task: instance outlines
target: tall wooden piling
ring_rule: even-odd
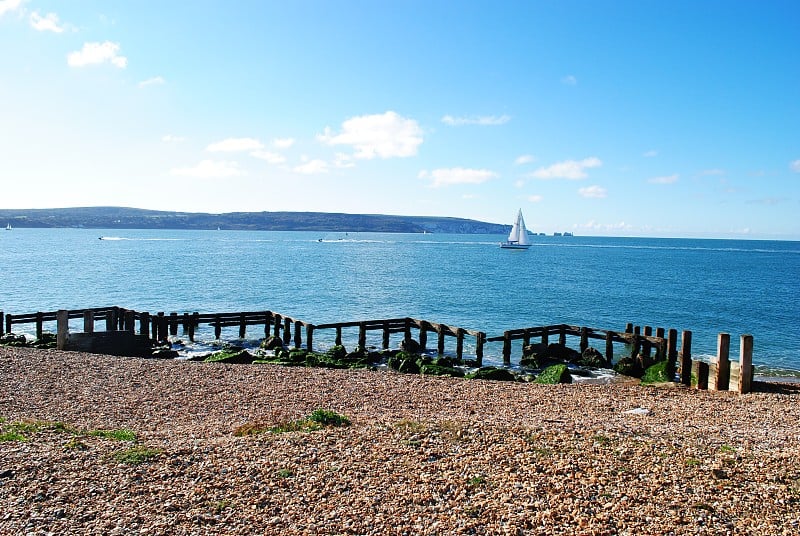
[[[580,351],[582,354],[587,350],[589,346],[588,339],[588,328],[584,327],[580,327]]]
[[[503,365],[506,367],[510,367],[511,363],[511,335],[510,331],[505,331],[503,335],[503,351],[502,349],[503,357]]]
[[[389,325],[388,321],[384,320],[382,328],[382,349],[387,350],[390,345],[390,332]]]
[[[106,331],[116,331],[116,321],[113,310],[109,310],[106,314],[106,325],[105,327]]]
[[[677,368],[677,329],[669,329],[667,340],[667,357],[668,363],[666,368],[668,376],[672,379],[676,372]]]
[[[336,329],[335,342],[333,343],[337,346],[341,346],[342,344],[342,330],[341,326],[337,326]],[[307,340],[307,345],[309,345],[308,341]],[[307,329],[307,334],[308,332],[308,327]]]
[[[691,352],[692,332],[689,330],[683,330],[681,338],[680,363],[680,382],[687,386],[691,384],[692,363]]]
[[[12,331],[12,316],[10,313],[5,315],[5,323],[6,327],[5,332],[7,333],[11,333]]]
[[[177,312],[171,312],[169,319],[169,332],[171,336],[177,336],[178,332],[178,325],[179,325]]]
[[[69,311],[65,310],[58,310],[56,319],[57,321],[57,336],[56,341],[58,350],[64,350],[66,347],[66,343],[68,339],[69,329]]]
[[[708,389],[709,379],[709,364],[705,362],[701,361],[693,361],[693,372],[697,379],[696,389]]]
[[[271,324],[272,314],[270,311],[265,311],[264,314],[264,337],[267,338],[270,336],[270,328]]]
[[[0,336],[3,336],[4,334],[4,322],[1,321],[5,318],[4,317],[3,313],[1,310],[0,312]]]
[[[360,322],[359,325],[358,346],[362,351],[366,351],[366,322]]]
[[[460,360],[463,356],[463,347],[465,331],[463,328],[458,328],[456,331],[456,358]]]
[[[642,347],[643,359],[646,367],[651,365],[651,357],[652,345],[648,338],[652,336],[652,326],[644,326],[644,333],[645,337],[642,343]]]
[[[541,340],[541,344],[545,347],[547,347],[549,343],[549,333],[547,329],[542,330]]]
[[[302,342],[302,328],[303,326],[301,322],[295,322],[294,327],[294,348],[301,348]]]
[[[274,314],[273,318],[274,324],[273,336],[277,338],[278,337],[280,336],[280,330],[281,326],[282,318],[280,314]]]
[[[729,390],[730,378],[730,361],[729,357],[730,343],[730,334],[726,333],[718,333],[718,339],[717,352],[716,375],[712,384],[714,390],[725,391]]]
[[[288,346],[291,341],[291,319],[287,317],[288,318],[284,318],[284,324],[283,329],[284,327],[283,340],[284,344]]]
[[[425,350],[427,343],[427,335],[429,324],[425,321],[421,321],[419,327],[419,343],[420,349]]]
[[[246,335],[246,316],[244,313],[240,313],[239,326],[239,339],[245,339]]]
[[[444,354],[445,346],[445,328],[440,324],[436,324],[437,338],[437,353],[440,355]]]
[[[313,334],[315,327],[313,324],[306,324],[306,347],[308,351],[313,351]],[[341,336],[339,333],[339,339]]]
[[[558,344],[561,346],[566,346],[566,328],[562,325],[559,329],[559,337]]]
[[[83,329],[84,333],[88,333],[90,334],[94,332],[94,312],[90,310],[86,310],[83,314]]]
[[[478,367],[482,367],[483,358],[484,342],[485,344],[486,334],[483,332],[479,332],[476,336],[476,363]]]
[[[147,311],[140,314],[140,334],[143,335],[150,336],[150,315]]]
[[[605,358],[608,365],[612,364],[614,355],[613,342],[613,332],[609,331],[606,333],[605,348]]]
[[[738,385],[738,392],[741,394],[750,393],[752,386],[752,379],[753,369],[752,364],[753,342],[753,335],[741,335],[740,342],[739,378]]]
[[[43,313],[41,312],[37,312],[36,315],[36,337],[38,341],[42,338],[43,330]]]
[[[135,311],[131,310],[125,310],[125,331],[131,333],[135,333]]]

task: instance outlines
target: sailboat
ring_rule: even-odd
[[[516,219],[506,242],[501,242],[500,247],[508,249],[528,249],[530,245],[528,238],[528,231],[527,231],[522,213],[520,208]]]
[[[10,231],[12,230],[12,227],[10,223],[8,223],[5,229],[5,230]]]

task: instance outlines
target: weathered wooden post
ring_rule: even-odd
[[[530,330],[526,328],[523,332],[523,338],[522,345],[523,343],[523,348],[530,345]]]
[[[0,312],[0,336],[4,335],[4,326],[2,321],[4,318],[3,312],[1,310]]]
[[[246,335],[246,318],[244,313],[242,312],[239,316],[239,339],[245,339]]]
[[[444,354],[445,346],[445,327],[441,324],[436,324],[437,336],[437,353],[440,355]]]
[[[178,330],[178,316],[177,312],[172,312],[169,316],[169,322],[168,320],[169,330],[169,334],[172,336],[177,336]]]
[[[389,325],[388,321],[384,320],[382,324],[382,349],[387,350],[390,345],[390,338]]]
[[[114,317],[116,325],[115,329],[119,331],[124,331],[125,328],[124,323],[124,313],[125,309],[116,306],[113,308],[114,312]]]
[[[580,327],[580,351],[581,353],[585,352],[588,348],[589,344],[588,343],[588,327]]]
[[[194,342],[195,330],[196,325],[194,313],[190,318],[190,319],[187,326],[187,333],[188,337],[191,342]]]
[[[189,329],[190,317],[189,313],[185,312],[182,316],[182,334],[185,334],[184,335],[188,334]]]
[[[37,312],[36,315],[36,337],[38,341],[42,338],[43,328],[43,313],[41,312]]]
[[[280,314],[274,314],[273,318],[274,322],[274,326],[273,335],[275,337],[279,337],[280,335],[280,331],[282,323],[282,318]]]
[[[405,318],[404,321],[404,342],[406,346],[408,346],[411,340],[411,319],[409,318]]]
[[[291,319],[287,317],[284,320],[284,326],[283,341],[286,346],[288,346],[291,340]]]
[[[483,352],[486,335],[484,332],[478,332],[476,336],[476,363],[478,367],[482,367],[483,356]]]
[[[313,333],[315,328],[313,324],[306,324],[306,347],[309,352],[313,351]]]
[[[294,335],[294,344],[295,348],[301,348],[302,344],[302,330],[303,326],[301,322],[295,322],[294,327],[295,328]]]
[[[730,378],[730,361],[729,357],[730,345],[730,334],[726,333],[719,333],[718,338],[716,372],[716,376],[713,383],[713,389],[720,391],[725,391],[729,390]]]
[[[272,313],[269,311],[265,311],[264,314],[264,337],[267,338],[270,336],[270,332]]]
[[[741,335],[740,342],[739,378],[738,385],[738,392],[741,394],[749,393],[752,388],[752,379],[753,369],[752,364],[753,342],[753,335]]]
[[[151,339],[156,340],[157,340],[158,336],[158,324],[157,315],[154,315],[151,320]]]
[[[559,339],[558,344],[561,346],[566,346],[566,329],[562,324],[559,329]]]
[[[9,314],[6,314],[5,319],[6,329],[6,333],[11,333],[12,331],[12,316],[9,312]]]
[[[541,343],[546,347],[548,346],[549,342],[549,327],[545,327],[543,330],[541,337]]]
[[[113,309],[106,312],[106,331],[114,331],[116,328],[116,322]]]
[[[358,346],[362,351],[366,351],[366,322],[360,322],[359,325]]]
[[[693,373],[694,373],[697,379],[697,383],[696,388],[706,390],[704,389],[708,389],[709,371],[709,364],[705,362],[701,361],[693,361],[692,364]]]
[[[502,352],[503,356],[503,365],[506,367],[510,367],[511,361],[511,351],[512,347],[511,340],[511,335],[510,331],[505,331],[503,335],[503,348]]]
[[[683,330],[681,338],[680,365],[680,382],[687,386],[691,384],[692,361],[691,356],[691,350],[692,332],[689,330]]]
[[[651,362],[651,352],[652,344],[649,339],[649,337],[652,337],[652,326],[645,326],[644,331],[644,335],[643,346],[642,350],[644,358],[645,366],[650,366]]]
[[[667,375],[672,379],[676,373],[677,367],[677,329],[669,329],[667,341],[667,359],[668,361],[666,369]]]
[[[420,322],[419,329],[419,345],[422,350],[426,349],[427,341],[428,322],[424,320]]]
[[[83,313],[83,329],[84,333],[88,333],[90,334],[94,332],[94,315],[93,311],[89,310],[85,310]]]
[[[69,311],[65,310],[58,310],[56,315],[57,325],[57,350],[64,350],[66,347],[66,343],[68,339],[69,329]]]
[[[628,334],[632,334],[633,332],[633,323],[626,323],[625,333]]]
[[[135,311],[131,310],[125,310],[125,330],[130,333],[135,333]]]
[[[140,315],[140,334],[149,336],[150,330],[150,314],[147,312],[142,312]]]
[[[168,340],[168,321],[167,317],[164,312],[159,312],[157,316],[158,332],[158,341],[162,342]]]
[[[215,336],[215,340],[219,340],[221,335],[221,319],[219,314],[217,314],[216,316],[215,314],[214,324]]]
[[[608,365],[612,365],[614,355],[613,342],[613,337],[614,333],[611,331],[606,332],[605,349],[605,358]]]
[[[337,346],[341,346],[342,344],[342,327],[337,325],[336,329],[335,340],[335,345]]]
[[[459,327],[456,332],[456,359],[461,360],[463,356],[463,347],[465,331],[464,329]]]

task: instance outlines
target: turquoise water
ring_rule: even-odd
[[[800,355],[795,351],[794,328],[800,318],[800,242],[578,237],[535,237],[529,251],[501,250],[497,245],[504,236],[228,231],[21,229],[0,232],[0,310],[12,314],[113,305],[153,312],[226,312],[267,309],[315,323],[409,316],[484,331],[491,337],[507,329],[563,323],[623,331],[626,323],[693,330],[693,355],[714,355],[718,332],[732,333],[731,358],[737,360],[739,335],[754,335],[754,361],[762,374],[771,369],[800,371]],[[500,345],[488,345],[487,356],[500,356]]]

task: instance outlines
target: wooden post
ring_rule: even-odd
[[[644,360],[646,364],[645,366],[652,364],[650,360],[651,356],[651,352],[652,344],[647,338],[652,337],[652,326],[645,326],[644,330],[644,334],[645,338],[643,341],[643,350]]]
[[[566,346],[566,331],[565,327],[561,326],[559,330],[559,339],[558,344],[561,346]]]
[[[94,315],[93,311],[87,310],[83,314],[83,329],[84,333],[94,333]]]
[[[106,314],[106,331],[114,331],[116,326],[116,324],[113,310],[109,310]]]
[[[526,328],[523,333],[523,348],[530,345],[530,330]]]
[[[1,337],[4,333],[4,324],[2,321],[4,318],[3,312],[1,310],[0,313],[0,335]]]
[[[270,336],[270,331],[272,314],[269,310],[264,313],[264,337],[267,338]]]
[[[503,365],[506,367],[510,367],[511,361],[511,335],[509,331],[505,331],[503,335]]]
[[[182,320],[182,334],[186,335],[189,331],[190,316],[189,313],[183,313]]]
[[[57,350],[64,350],[66,347],[69,331],[69,312],[66,310],[57,310]]]
[[[613,332],[608,331],[606,335],[605,348],[605,358],[608,365],[612,365],[614,355],[613,342]]]
[[[240,313],[239,323],[239,339],[245,339],[246,335],[246,320],[245,315],[244,313]]]
[[[476,363],[478,367],[482,367],[484,342],[486,338],[486,334],[482,332],[478,332],[476,336]]]
[[[135,333],[135,311],[131,310],[125,310],[125,330],[130,333]]]
[[[169,316],[169,334],[172,336],[177,336],[178,328],[178,316],[177,312],[172,312]]]
[[[696,389],[708,389],[709,371],[709,364],[705,362],[699,361],[694,361],[692,367],[697,378],[697,382]]]
[[[541,338],[541,343],[546,347],[548,346],[549,342],[549,332],[547,327],[544,328]]]
[[[198,313],[193,313],[190,317],[187,327],[187,331],[190,342],[194,342],[195,331],[195,327],[196,327],[198,323],[196,320],[196,316],[199,316]]]
[[[752,365],[753,339],[753,335],[741,335],[740,342],[740,351],[738,393],[742,394],[749,393],[752,387],[752,381],[753,369]]]
[[[273,335],[275,337],[280,337],[281,321],[282,316],[278,314],[274,314],[273,318],[274,322],[274,326]]]
[[[681,337],[680,366],[680,379],[681,383],[687,386],[691,384],[691,365],[692,361],[691,356],[691,350],[692,332],[689,330],[684,330]]]
[[[119,331],[124,331],[124,310],[116,306],[113,308],[114,312],[114,317],[116,326],[115,329]]]
[[[12,315],[9,313],[10,314],[6,314],[5,319],[6,329],[6,333],[11,333],[12,331]]]
[[[677,369],[677,329],[669,329],[667,341],[667,357],[668,363],[666,369],[667,375],[672,379]]]
[[[626,324],[625,333],[628,334],[632,334],[633,332],[633,325],[632,323],[628,323]]]
[[[366,351],[366,322],[360,322],[359,325],[358,346],[362,351]]]
[[[43,328],[43,313],[41,312],[37,312],[36,315],[36,339],[39,340],[42,338]]]
[[[729,357],[730,345],[730,334],[726,333],[718,333],[717,360],[717,373],[713,384],[713,388],[719,391],[725,391],[729,390],[730,378],[730,361]]]
[[[157,315],[152,318],[151,325],[151,330],[152,336],[151,334],[151,339],[156,340],[158,339],[158,320]]]
[[[286,346],[288,346],[291,340],[291,319],[287,317],[284,320],[284,328],[283,341]]]
[[[588,343],[588,328],[584,327],[580,327],[580,351],[581,353],[585,352],[588,348],[589,344]]]
[[[444,354],[445,346],[445,329],[443,325],[437,323],[437,351],[439,355]]]
[[[388,349],[390,344],[390,340],[389,325],[387,321],[384,321],[382,331],[382,349],[384,350]]]
[[[303,326],[301,322],[295,322],[294,326],[295,330],[294,335],[294,344],[295,348],[301,348],[302,342],[302,328]]]
[[[637,325],[638,326],[634,326],[633,331],[634,334],[636,335],[640,335],[641,333],[641,327]]]
[[[140,335],[149,335],[150,329],[150,314],[147,312],[142,312],[140,316]]]
[[[425,321],[421,321],[419,329],[419,346],[423,351],[426,347],[427,343],[427,339],[428,323]]]
[[[456,344],[456,359],[461,360],[463,356],[463,346],[465,330],[462,328],[458,328],[456,334],[457,341]]]
[[[215,340],[219,340],[221,335],[221,320],[219,315],[216,315],[215,318],[214,322],[215,334]]]
[[[409,318],[405,318],[404,321],[404,341],[406,345],[410,345],[409,344],[411,340],[411,319]]]
[[[335,341],[335,345],[340,346],[342,345],[342,327],[337,325],[336,330]]]
[[[314,324],[306,324],[306,347],[309,352],[313,351],[313,340]]]
[[[168,340],[168,321],[167,317],[164,312],[159,312],[157,317],[158,329],[158,341],[164,342]]]

